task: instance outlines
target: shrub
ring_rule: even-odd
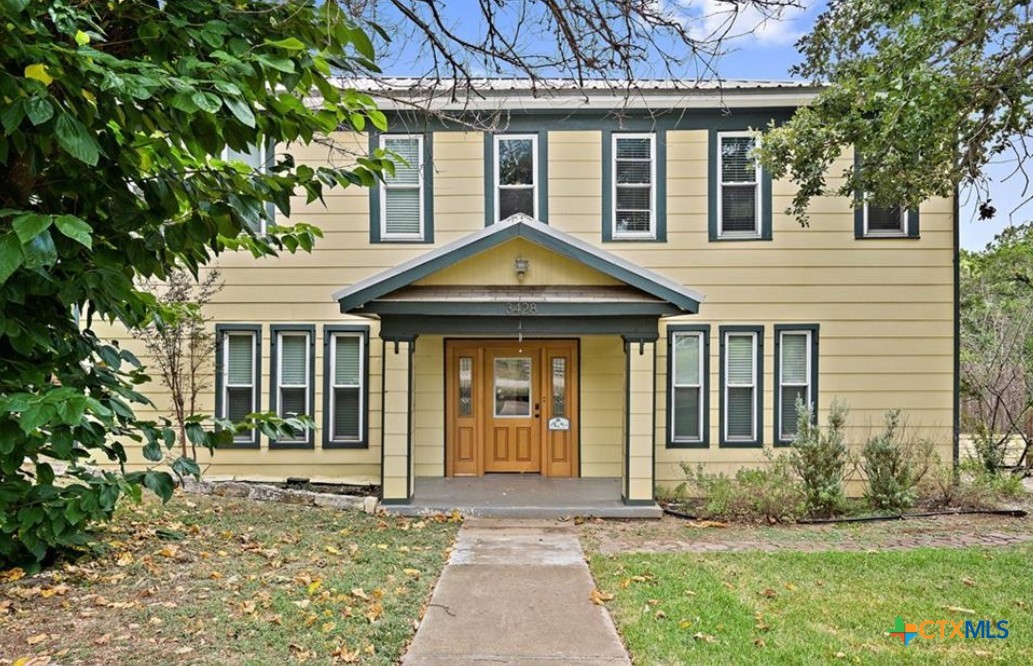
[[[762,468],[745,468],[738,470],[732,478],[722,473],[714,474],[706,473],[702,465],[693,470],[687,463],[681,463],[689,484],[700,492],[702,501],[698,511],[702,518],[756,522],[791,522],[802,514],[803,504],[803,494],[785,456],[774,457],[767,451],[768,465]]]
[[[1024,498],[1026,493],[1021,476],[1006,473],[990,473],[979,458],[975,457],[961,461],[956,471],[949,465],[936,465],[919,486],[920,495],[936,505],[943,507],[970,509],[995,509],[1006,503]]]
[[[904,435],[905,425],[899,409],[887,412],[885,430],[869,439],[862,452],[861,465],[866,477],[865,497],[872,508],[878,511],[901,512],[913,506],[917,497],[917,486],[929,469],[932,459],[932,443],[922,439],[906,439]]]
[[[849,456],[843,432],[848,410],[840,401],[833,401],[828,418],[828,427],[824,430],[814,421],[812,410],[797,399],[797,431],[789,458],[789,465],[802,482],[806,512],[815,517],[830,517],[842,512],[845,506],[844,479]]]

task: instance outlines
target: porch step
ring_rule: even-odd
[[[619,505],[603,507],[597,506],[586,507],[582,506],[500,506],[496,507],[478,506],[429,505],[421,503],[405,505],[380,505],[382,509],[388,513],[397,515],[415,517],[458,511],[465,517],[531,519],[556,520],[578,517],[588,518],[633,519],[658,519],[662,517],[662,510],[657,504],[647,505]]]
[[[456,509],[465,516],[486,518],[557,519],[579,517],[589,517],[627,519],[659,519],[663,512],[657,504],[627,505],[622,501],[620,478],[590,478],[564,479],[544,478],[537,475],[494,475],[480,477],[446,478],[419,477],[415,479],[414,495],[410,503],[397,505],[381,505],[384,510],[400,515],[416,516],[451,512]]]

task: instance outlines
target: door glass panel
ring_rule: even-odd
[[[494,360],[493,374],[495,398],[495,417],[529,417],[531,402],[531,358],[525,357],[514,357],[512,358],[498,358]]]
[[[458,416],[463,417],[468,417],[473,414],[472,389],[472,379],[473,359],[470,357],[461,357],[459,360],[459,387]]]
[[[566,358],[560,357],[556,357],[551,360],[552,379],[551,377],[552,406],[550,416],[555,417],[566,417]]]

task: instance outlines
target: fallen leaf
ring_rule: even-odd
[[[368,600],[369,598],[362,588],[356,588],[351,590],[351,595],[357,598],[364,600]]]
[[[0,572],[0,581],[7,582],[13,582],[19,580],[25,576],[25,572],[21,567],[16,567],[5,571]]]
[[[116,557],[116,566],[128,566],[134,562],[134,558],[132,554],[128,551],[123,551]]]
[[[691,521],[686,523],[686,527],[697,529],[714,528],[724,528],[728,527],[728,524],[724,522],[709,520],[700,520],[698,521]]]
[[[316,580],[312,582],[307,586],[307,591],[309,595],[314,595],[318,591],[322,584],[321,580]]]
[[[335,555],[340,555],[342,554],[340,550],[333,546],[327,546],[325,547],[325,551],[330,554]]]
[[[374,602],[370,607],[365,614],[365,616],[370,623],[372,623],[379,619],[383,613],[383,605],[379,602]]]
[[[332,631],[336,628],[336,623],[332,622],[327,622],[322,625],[321,629],[323,633],[328,633]]]
[[[976,582],[970,578],[966,577],[962,577],[964,578],[961,578],[961,582],[965,585],[970,587],[974,587],[976,584]]]
[[[760,647],[761,648],[765,647],[765,641],[761,638],[756,638],[753,642],[756,647]]]
[[[614,599],[614,594],[610,593],[604,592],[596,588],[589,594],[589,600],[596,605],[603,605],[608,601]]]
[[[679,621],[679,629],[687,629],[691,627],[693,623],[690,619],[683,619]]]
[[[708,643],[714,643],[716,639],[713,635],[707,634],[702,632],[698,632],[694,635],[694,639]]]
[[[847,655],[843,652],[841,651],[834,654],[835,658],[840,659],[845,659]]]
[[[758,594],[767,598],[774,598],[778,596],[777,591],[771,588],[767,588],[763,590]]]
[[[420,578],[421,572],[417,569],[409,568],[405,568],[407,569],[403,569],[403,573],[404,573],[418,580]]]
[[[947,606],[946,609],[950,612],[960,613],[965,614],[974,615],[976,611],[974,610],[956,606]]]
[[[35,645],[40,643],[44,641],[48,638],[48,634],[42,633],[30,637],[26,639],[27,644],[31,645]]]

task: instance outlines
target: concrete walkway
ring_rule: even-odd
[[[509,664],[631,664],[606,609],[591,602],[589,597],[595,586],[576,535],[570,527],[555,522],[481,519],[471,518],[463,524],[449,561],[436,587],[422,623],[402,663],[406,666]]]

